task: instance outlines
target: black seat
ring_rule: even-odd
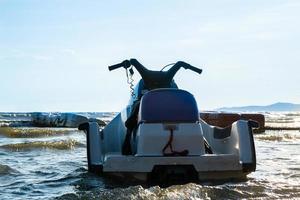
[[[190,123],[199,121],[199,114],[196,101],[193,95],[186,91],[178,89],[156,89],[146,93],[142,98],[140,105],[139,118],[139,122],[146,123],[155,123],[176,122],[186,122]]]

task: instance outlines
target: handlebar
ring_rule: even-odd
[[[123,67],[122,63],[117,64],[113,65],[112,65],[107,68],[109,68],[109,72],[110,71]]]
[[[203,73],[202,72],[202,69],[197,68],[189,64],[182,61],[179,61],[175,64],[167,71],[153,71],[149,70],[146,68],[135,59],[131,59],[129,60],[125,60],[122,62],[118,64],[114,65],[108,67],[110,71],[123,67],[126,69],[130,67],[132,65],[134,66],[141,76],[143,80],[145,85],[148,89],[161,88],[165,87],[166,88],[170,87],[173,78],[179,69],[182,67],[186,69],[189,69],[199,74]]]
[[[189,69],[199,74],[203,73],[202,72],[202,69],[197,68],[190,65],[188,69]]]
[[[118,64],[112,65],[108,67],[109,71],[111,71],[122,67],[127,68],[129,68],[131,66],[130,61],[126,60],[124,60],[124,61]]]

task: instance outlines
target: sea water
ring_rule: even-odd
[[[92,174],[87,172],[86,141],[85,134],[77,129],[63,128],[38,128],[30,126],[30,113],[0,113],[0,199],[173,199],[300,199],[300,130],[278,131],[268,131],[264,133],[255,135],[255,140],[257,159],[257,170],[249,175],[245,181],[216,183],[211,182],[203,183],[191,183],[183,185],[176,185],[165,188],[135,184],[126,180],[120,182]],[[266,125],[273,127],[300,127],[300,113],[264,113],[266,117]],[[113,117],[116,113],[80,113],[88,116],[97,117],[107,121]],[[12,125],[20,127],[9,127]]]

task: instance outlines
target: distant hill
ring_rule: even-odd
[[[287,112],[296,111],[300,111],[300,104],[278,102],[278,103],[273,104],[265,106],[253,106],[235,107],[226,107],[215,109],[218,111],[237,112],[248,112],[246,111],[255,112],[263,111],[276,112]]]

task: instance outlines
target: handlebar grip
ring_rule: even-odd
[[[130,61],[126,60],[118,64],[112,65],[108,67],[109,71],[111,71],[122,67],[127,68],[129,68],[131,66]]]
[[[202,69],[197,68],[190,65],[189,66],[188,68],[193,71],[199,74],[203,73],[202,72]]]
[[[112,65],[108,67],[109,71],[111,71],[117,69],[121,67],[123,67],[123,63],[119,63],[119,64]]]

